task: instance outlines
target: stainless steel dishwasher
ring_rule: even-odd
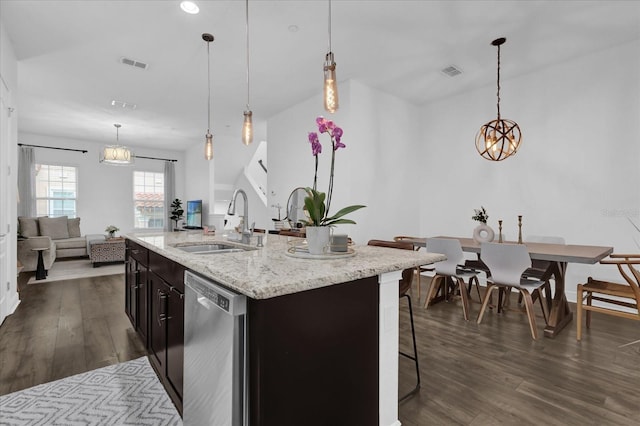
[[[185,271],[184,379],[183,400],[183,425],[244,426],[248,424],[247,405],[247,364],[245,351],[246,341],[246,296],[231,291],[189,271]]]

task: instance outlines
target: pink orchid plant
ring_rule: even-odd
[[[315,168],[314,179],[312,188],[306,187],[307,196],[305,199],[305,207],[309,216],[310,221],[303,221],[308,226],[327,226],[339,224],[356,224],[353,220],[342,218],[347,214],[365,207],[364,205],[354,205],[343,208],[333,215],[329,216],[333,189],[335,160],[336,150],[347,147],[341,140],[344,131],[331,120],[327,120],[323,117],[319,117],[315,120],[318,127],[318,132],[329,134],[331,141],[331,162],[328,191],[327,194],[317,191],[317,176],[319,160],[318,157],[322,152],[322,146],[317,132],[309,132],[308,139],[311,145],[312,154],[315,158]]]

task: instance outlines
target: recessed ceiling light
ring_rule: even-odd
[[[288,28],[289,31],[293,33],[298,32],[299,28],[298,26],[294,24],[295,25],[290,25]]]
[[[199,12],[199,7],[194,2],[190,1],[182,1],[180,4],[181,9],[185,12],[191,14],[198,14]]]

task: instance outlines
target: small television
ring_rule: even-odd
[[[202,200],[191,200],[187,202],[186,217],[186,226],[183,227],[186,229],[202,229]]]

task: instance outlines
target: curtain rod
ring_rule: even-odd
[[[28,144],[19,143],[16,145],[21,146],[32,147],[50,149],[61,150],[79,152],[83,153],[83,154],[88,152],[87,150],[73,149],[67,148],[53,147],[36,145],[32,145]]]
[[[135,158],[140,158],[145,159],[156,160],[165,161],[176,162],[179,160],[173,159],[168,159],[162,158],[150,157],[134,155]]]

